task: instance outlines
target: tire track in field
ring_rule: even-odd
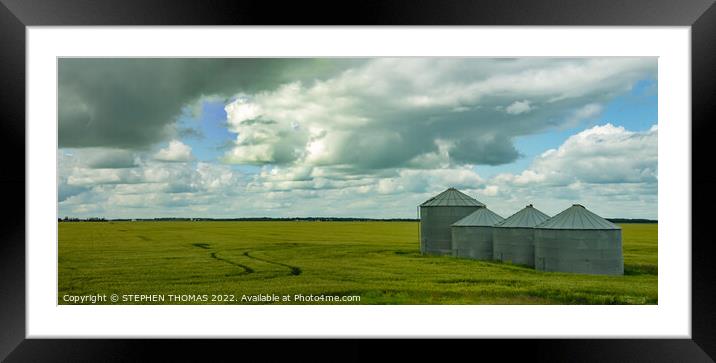
[[[246,251],[243,255],[249,258],[263,262],[267,263],[281,266],[289,268],[291,271],[291,275],[297,276],[301,274],[303,270],[299,267],[293,266],[286,264],[261,258],[260,258],[250,255],[250,251]]]
[[[227,263],[241,268],[244,269],[246,274],[249,274],[255,272],[251,267],[231,261],[217,256],[216,252],[211,252],[210,257]]]
[[[245,271],[239,273],[239,275],[246,274],[250,274],[255,272],[255,270],[249,266],[238,263],[221,257],[217,255],[217,252],[212,252],[208,255],[212,258],[229,264],[234,266],[239,267]],[[211,250],[210,244],[204,243],[193,243],[192,246],[203,249],[207,250]]]

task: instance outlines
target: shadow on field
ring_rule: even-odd
[[[653,265],[641,264],[624,264],[624,275],[631,275],[629,276],[638,275],[658,275],[658,266]]]
[[[250,255],[250,251],[246,251],[245,253],[244,251],[244,256],[256,260],[271,264],[273,264],[289,268],[291,272],[291,275],[295,275],[296,276],[301,274],[302,272],[301,268],[294,266],[289,265],[282,263],[268,260],[260,258],[253,256]]]

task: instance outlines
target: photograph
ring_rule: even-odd
[[[0,362],[142,362],[161,356],[164,361],[233,361],[242,352],[260,352],[264,359],[368,361],[416,354],[423,359],[443,359],[455,351],[506,351],[509,359],[560,362],[713,362],[716,355],[713,233],[705,232],[714,200],[710,144],[716,84],[715,0],[569,1],[556,6],[548,1],[358,2],[343,6],[327,3],[287,3],[280,12],[274,3],[255,1],[212,2],[100,1],[0,0],[0,77],[3,81],[0,114],[5,162],[1,176],[8,208],[0,246]]]
[[[292,58],[57,57],[57,305],[658,305],[658,56],[524,57],[385,56]]]

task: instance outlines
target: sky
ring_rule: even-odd
[[[657,170],[657,57],[553,58],[406,58],[234,58],[230,59],[132,58],[60,58],[58,66],[58,188],[59,216],[121,218],[186,217],[321,217],[415,218],[417,205],[452,186],[486,204],[490,209],[506,218],[529,203],[551,216],[577,203],[607,218],[657,218]]]

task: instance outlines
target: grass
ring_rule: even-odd
[[[268,294],[287,295],[360,295],[360,304],[657,304],[657,224],[623,224],[625,276],[605,276],[538,272],[529,268],[505,263],[419,255],[418,224],[413,222],[131,222],[59,223],[59,285],[58,304],[66,304],[63,295],[124,294],[196,295],[229,294],[239,299],[244,295]]]

